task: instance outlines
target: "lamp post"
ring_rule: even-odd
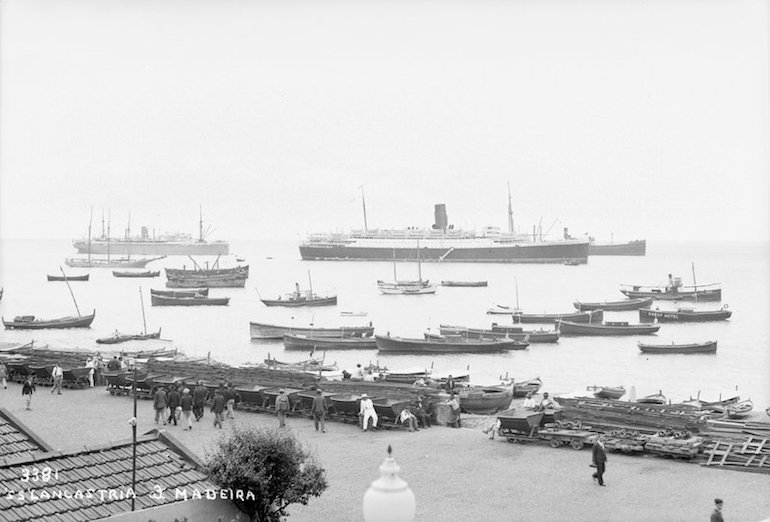
[[[380,466],[381,477],[373,482],[364,495],[363,504],[364,518],[365,522],[412,522],[415,518],[416,504],[414,494],[408,486],[408,484],[397,475],[400,469],[392,455],[392,448],[388,445],[388,455]]]

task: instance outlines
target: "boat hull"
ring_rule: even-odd
[[[47,275],[47,281],[89,281],[90,274],[83,274],[85,275],[69,276],[63,276]]]
[[[656,320],[659,322],[704,322],[725,320],[731,317],[732,312],[724,309],[711,311],[685,311],[681,310],[671,311],[647,309],[639,309],[639,316],[641,321],[651,321]]]
[[[163,296],[168,297],[194,297],[195,295],[208,296],[209,290],[208,288],[198,288],[191,290],[162,290],[150,289],[151,295]]]
[[[21,320],[5,321],[3,318],[2,321],[6,329],[54,329],[77,328],[89,328],[95,317],[95,310],[91,315],[76,317],[70,317],[48,320]]]
[[[181,241],[133,240],[134,241],[114,240],[107,241],[99,239],[90,241],[90,251],[92,255],[106,255],[108,252],[113,255],[229,255],[229,243],[224,241],[209,242],[191,241],[187,242]],[[85,254],[89,253],[89,243],[87,239],[73,240],[73,246],[77,249],[78,253]]]
[[[490,353],[510,350],[520,346],[520,341],[506,340],[462,341],[432,339],[428,340],[418,339],[411,339],[383,336],[375,336],[378,350],[384,352],[421,353]]]
[[[628,299],[620,301],[590,302],[574,302],[573,305],[578,311],[587,311],[598,310],[600,309],[606,311],[620,311],[635,310],[649,306],[654,300],[650,297],[646,298]]]
[[[285,334],[292,334],[316,337],[370,337],[374,334],[374,329],[371,325],[367,326],[342,326],[334,328],[303,327],[287,326],[255,322],[250,322],[250,335],[251,339],[283,339]]]
[[[500,243],[490,240],[483,246],[463,246],[457,241],[420,239],[421,247],[419,251],[420,260],[424,262],[476,262],[499,263],[560,263],[566,258],[575,258],[581,263],[586,263],[588,254],[588,241],[573,241],[511,244]],[[395,258],[408,261],[418,259],[413,243],[402,247],[384,246],[363,246],[352,244],[335,244],[331,243],[317,244],[307,243],[299,246],[301,258],[307,260],[391,261]]]
[[[147,334],[125,335],[112,336],[103,338],[96,339],[96,343],[101,344],[117,344],[130,341],[137,341],[146,340],[159,339],[161,331],[156,332]]]
[[[460,335],[472,339],[502,339],[507,338],[518,341],[523,341],[529,343],[548,343],[557,342],[559,337],[559,332],[555,330],[551,331],[537,330],[524,331],[521,327],[510,327],[510,329],[505,327],[493,326],[492,329],[481,329],[469,328],[462,326],[440,325],[440,335]],[[522,346],[520,349],[526,348],[526,346]]]
[[[512,316],[514,323],[536,324],[551,323],[558,320],[563,320],[578,323],[601,322],[603,319],[603,310],[594,310],[592,311],[571,313],[559,314],[532,314],[514,313]]]
[[[635,240],[623,243],[590,243],[588,249],[588,255],[611,255],[634,256],[642,256],[646,255],[646,240]]]
[[[556,326],[562,335],[584,335],[603,336],[642,335],[655,334],[661,326],[649,324],[627,325],[595,324],[586,324],[560,320],[556,322]]]
[[[261,299],[262,303],[269,307],[303,307],[326,306],[333,306],[337,304],[337,296],[330,296],[330,297],[307,299],[287,299],[269,300]]]
[[[154,295],[151,295],[151,302],[152,306],[224,306],[229,304],[229,297],[216,298],[204,297],[170,297]]]
[[[70,267],[83,268],[145,268],[148,263],[163,258],[164,256],[161,257],[145,258],[133,260],[127,259],[90,259],[92,260],[85,259],[69,258],[65,260],[65,264]]]
[[[711,341],[704,343],[676,344],[665,345],[659,344],[654,344],[638,343],[638,347],[642,353],[664,354],[687,354],[710,353],[716,353],[717,347],[717,341]]]
[[[336,337],[306,336],[285,334],[283,338],[284,342],[284,347],[287,349],[310,350],[315,349],[321,350],[330,349],[377,349],[376,340],[371,337]]]
[[[508,387],[487,387],[477,389],[461,390],[459,393],[459,400],[462,411],[474,414],[492,414],[508,408],[513,398],[512,390]]]
[[[638,298],[644,298],[651,297],[656,300],[686,300],[709,301],[721,301],[721,289],[715,289],[692,291],[683,291],[673,292],[669,290],[662,289],[654,290],[646,290],[620,289],[621,292],[628,297],[633,299]]]
[[[157,277],[160,275],[160,271],[151,271],[135,272],[131,272],[113,271],[112,273],[114,277],[129,278],[146,278]]]
[[[452,287],[488,287],[488,281],[448,281],[444,280],[446,281],[441,281],[441,286]]]

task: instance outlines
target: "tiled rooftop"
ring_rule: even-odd
[[[103,518],[131,510],[130,490],[132,482],[132,447],[131,440],[67,453],[56,452],[39,454],[34,457],[0,460],[0,520],[11,522],[36,520],[78,522]],[[206,489],[212,488],[205,475],[197,470],[189,455],[170,437],[158,433],[138,437],[136,470],[135,509],[138,510],[183,500],[175,495],[177,488],[187,490],[190,496],[195,489],[205,497]],[[157,488],[162,488],[163,495],[157,494]]]
[[[6,410],[0,408],[0,465],[4,459],[28,458],[37,453],[49,451],[51,448],[44,443],[16,418]]]

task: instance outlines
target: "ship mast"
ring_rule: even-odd
[[[110,237],[111,233],[110,228],[111,221],[110,216],[110,209],[108,209],[107,231],[107,260],[109,263],[110,259]]]
[[[203,230],[202,211],[202,205],[199,204],[199,242],[203,242]]]
[[[144,335],[148,334],[147,333],[146,322],[145,311],[143,303],[143,298],[141,285],[139,288],[140,300],[142,312],[144,331]]]
[[[418,272],[418,279],[422,284],[421,268],[420,255],[420,251],[419,240],[417,240],[417,252]]]
[[[91,242],[92,234],[92,219],[93,207],[91,207],[89,222],[88,233],[88,263],[90,266],[91,260],[91,252],[92,240]]]
[[[71,295],[77,311],[78,317],[82,317],[77,303],[75,297],[68,280],[66,274],[61,266],[60,265],[60,270],[64,278],[64,280],[68,288]]]
[[[514,228],[513,215],[511,197],[510,188],[510,184],[508,181],[508,231],[513,234]]]
[[[363,185],[361,186],[362,198],[363,215],[364,219],[364,232],[368,231],[367,217],[366,213],[365,196],[364,189]]]

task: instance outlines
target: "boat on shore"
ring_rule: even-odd
[[[281,325],[251,321],[250,324],[250,338],[262,340],[269,339],[283,339],[285,334],[294,335],[303,335],[313,337],[371,337],[374,333],[374,329],[370,321],[369,325],[356,326],[319,327],[312,325],[305,326],[287,325]]]
[[[475,387],[460,388],[458,394],[460,407],[463,412],[471,414],[489,415],[509,408],[513,397],[512,389],[507,386],[473,386]]]
[[[149,270],[139,271],[127,271],[113,270],[112,274],[114,277],[129,278],[146,278],[157,277],[160,275],[160,271],[153,271]]]
[[[441,280],[441,286],[452,287],[488,287],[488,281],[468,281],[446,280]]]
[[[152,295],[168,297],[193,297],[197,295],[204,296],[208,296],[209,290],[208,288],[195,288],[197,289],[185,290],[164,290],[150,289],[150,293],[152,297]]]
[[[518,312],[512,314],[513,323],[552,323],[560,320],[569,321],[575,323],[588,323],[601,322],[603,319],[603,310],[596,310],[581,312],[571,312],[559,314],[529,314]]]
[[[480,233],[458,229],[449,224],[445,204],[437,204],[434,208],[434,224],[429,228],[414,228],[399,230],[367,228],[346,233],[311,234],[299,247],[302,260],[330,260],[389,261],[395,256],[402,261],[415,260],[417,254],[413,246],[418,239],[422,246],[418,253],[424,262],[476,262],[499,263],[560,263],[566,258],[574,258],[585,264],[588,254],[588,239],[572,239],[565,230],[564,239],[554,240],[544,240],[541,234],[517,234],[512,231],[502,233],[498,227],[485,227]]]
[[[51,282],[52,281],[89,281],[89,274],[85,274],[70,276],[63,275],[61,276],[47,274],[47,281]]]
[[[595,397],[602,399],[611,399],[616,400],[621,398],[627,392],[623,386],[589,386],[586,391],[593,391]]]
[[[736,419],[745,417],[749,415],[753,409],[753,403],[750,399],[731,404],[725,406],[725,413],[728,418]]]
[[[689,354],[712,353],[716,353],[717,347],[717,341],[708,341],[701,343],[696,343],[676,344],[672,342],[671,344],[650,344],[639,342],[637,343],[639,348],[642,353],[661,354]]]
[[[521,347],[522,342],[508,339],[478,340],[467,339],[457,336],[440,336],[432,335],[425,339],[413,338],[406,338],[376,335],[375,338],[378,350],[384,352],[423,353],[482,353],[497,352],[517,349]]]
[[[12,321],[7,321],[2,317],[3,326],[7,329],[54,329],[77,328],[89,328],[95,317],[95,310],[89,315],[70,316],[53,319],[41,319],[37,318],[33,315],[16,316]]]
[[[151,306],[225,306],[229,304],[230,297],[215,297],[215,298],[203,296],[181,297],[172,297],[155,295],[151,295]]]
[[[528,393],[537,394],[543,383],[539,377],[538,377],[527,380],[518,382],[514,381],[512,388],[513,397],[516,398],[525,397]]]
[[[556,326],[562,335],[593,335],[597,336],[614,335],[644,335],[656,333],[661,326],[652,324],[630,324],[627,322],[607,322],[595,324],[591,323],[579,323],[570,321],[556,320]]]
[[[701,322],[725,320],[731,317],[732,311],[727,310],[727,305],[723,305],[722,309],[714,310],[697,310],[691,307],[679,307],[674,310],[664,310],[645,308],[639,309],[639,313],[640,321],[679,322]]]
[[[116,331],[113,335],[106,337],[96,339],[96,343],[101,344],[116,344],[131,341],[135,341],[159,339],[161,334],[161,328],[156,332],[140,334],[122,334]]]
[[[657,392],[659,393],[649,395],[638,399],[636,402],[644,404],[655,404],[662,405],[666,404],[666,397],[662,393],[662,391]]]
[[[600,309],[606,311],[621,311],[634,310],[646,307],[652,304],[653,298],[650,297],[646,298],[628,299],[615,301],[593,302],[587,302],[577,301],[572,304],[579,311],[590,311]]]
[[[300,350],[353,349],[376,349],[377,347],[374,337],[360,337],[342,336],[332,337],[292,334],[284,334],[283,340],[285,349],[289,350],[296,349]]]
[[[646,255],[646,240],[634,240],[626,242],[615,243],[614,241],[606,242],[596,242],[593,238],[589,238],[588,255],[611,255],[634,256],[642,256]]]

